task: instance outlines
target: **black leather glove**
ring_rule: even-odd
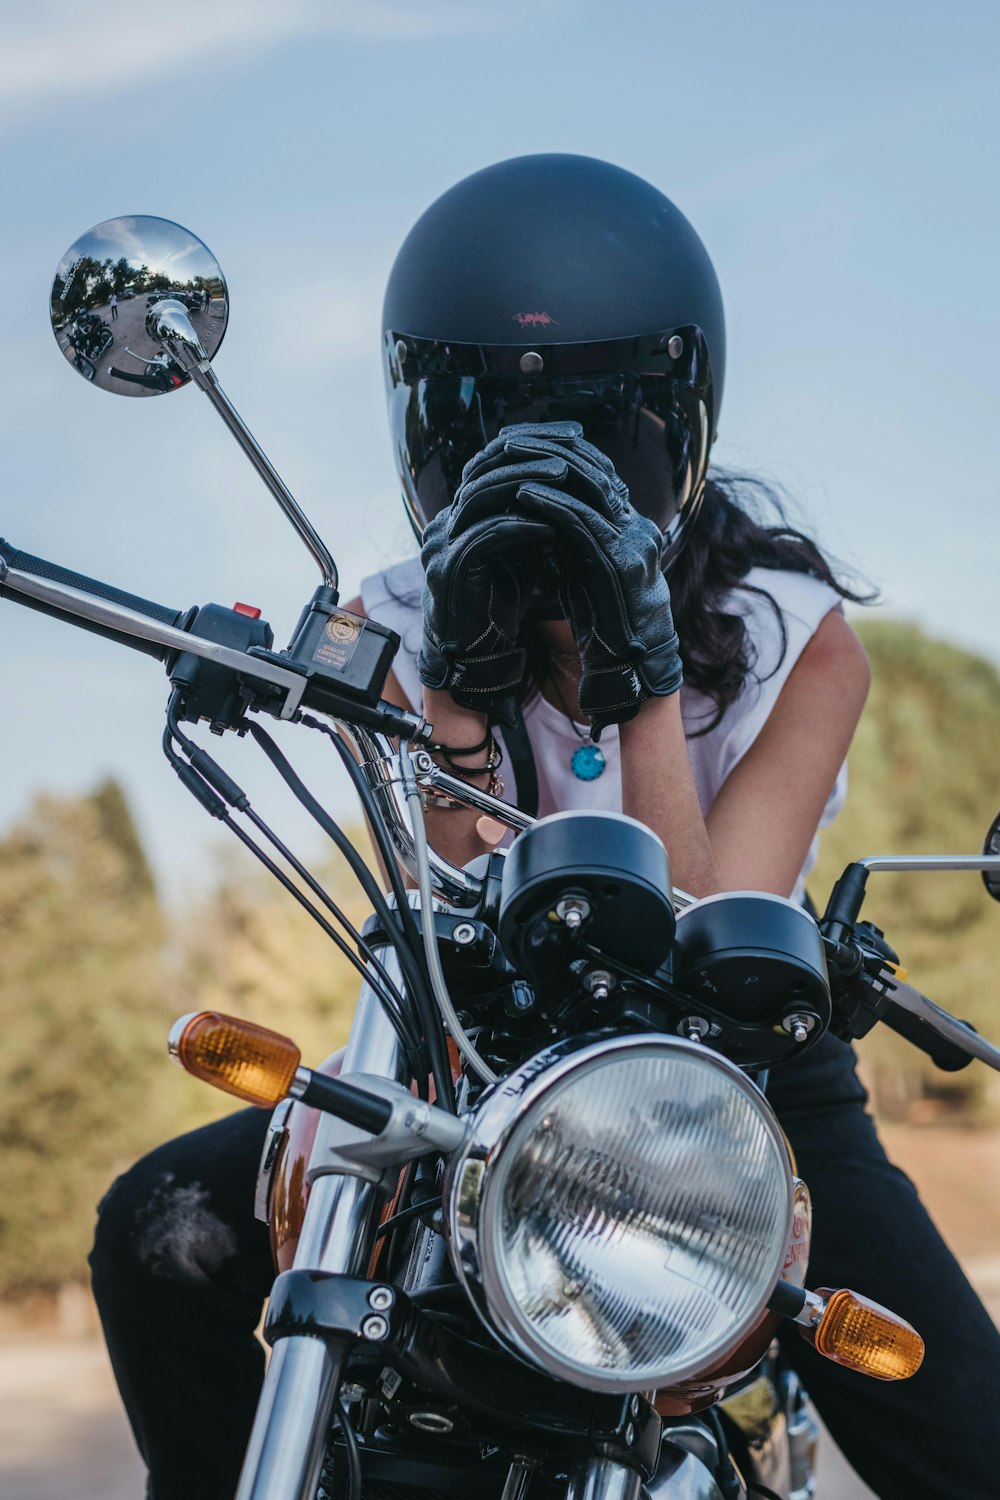
[[[528,479],[544,485],[562,476],[566,465],[546,455],[533,455],[513,465],[504,459],[502,447],[486,461],[484,452],[469,462],[452,506],[434,518],[424,532],[421,555],[425,576],[423,595],[424,634],[419,659],[419,677],[425,686],[448,690],[457,703],[487,713],[493,720],[511,726],[516,720],[517,692],[526,668],[526,652],[519,639],[538,576],[556,541],[550,525],[515,508],[517,491]]]
[[[578,423],[509,426],[500,435],[508,459],[526,463],[533,459],[564,465],[565,473],[558,479],[527,478],[517,489],[517,508],[555,531],[561,598],[581,654],[580,709],[590,716],[595,741],[606,725],[631,719],[649,696],[668,696],[680,689],[683,674],[672,616],[669,588],[661,570],[662,534],[653,522],[632,510],[626,488],[608,459],[584,439]]]

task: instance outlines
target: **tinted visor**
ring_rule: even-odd
[[[465,464],[506,424],[574,420],[581,422],[585,437],[608,457],[629,488],[632,504],[667,532],[694,509],[699,499],[713,430],[711,376],[706,345],[698,329],[685,328],[633,339],[574,345],[504,346],[450,345],[389,332],[385,342],[390,426],[405,499],[418,534],[432,517],[452,503]]]

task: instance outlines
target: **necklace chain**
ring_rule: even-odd
[[[556,696],[560,707],[576,737],[586,744],[592,742],[589,730],[585,733],[580,730],[565,702],[564,697],[554,678],[550,676],[549,681]]]
[[[570,758],[570,768],[577,779],[587,782],[595,780],[602,775],[606,767],[606,758],[599,746],[594,743],[590,729],[585,733],[580,730],[572,716],[554,676],[550,674],[549,681],[564,715],[574,734],[581,742]]]

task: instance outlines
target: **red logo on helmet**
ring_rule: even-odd
[[[517,322],[523,327],[535,327],[552,325],[558,326],[556,322],[547,312],[535,313],[526,313],[518,312],[513,315],[513,321]]]

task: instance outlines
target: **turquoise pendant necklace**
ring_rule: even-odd
[[[575,776],[582,781],[594,781],[602,775],[606,766],[606,759],[600,748],[587,736],[572,755],[570,762],[571,768]],[[573,722],[574,731],[577,727]]]
[[[594,781],[602,775],[606,767],[606,757],[598,745],[594,743],[590,733],[582,733],[569,712],[562,694],[555,680],[554,674],[550,673],[549,679],[561,707],[573,732],[581,742],[573,752],[570,759],[570,767],[575,777],[585,782]]]

